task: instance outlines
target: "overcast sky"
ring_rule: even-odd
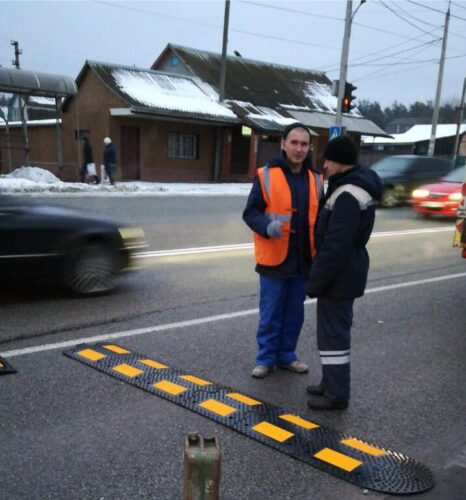
[[[0,1],[0,64],[11,68],[14,50],[9,41],[18,40],[22,52],[20,59],[21,69],[62,74],[76,78],[86,59],[149,68],[168,43],[221,53],[225,2],[221,0],[161,1]],[[354,15],[351,37],[348,80],[358,87],[355,93],[359,99],[378,100],[383,107],[390,105],[396,100],[406,105],[419,101],[434,100],[435,96],[447,0],[367,0]],[[238,51],[246,58],[285,65],[325,71],[331,80],[338,78],[346,7],[346,0],[313,1],[231,0],[230,7],[228,54]],[[451,14],[442,91],[442,101],[459,101],[466,72],[466,0],[456,0],[451,2]],[[360,5],[360,0],[353,0],[353,12]]]

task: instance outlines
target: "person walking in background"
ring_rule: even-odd
[[[109,137],[105,137],[103,141],[104,142],[103,161],[104,167],[107,175],[110,181],[111,185],[115,185],[115,180],[114,175],[115,177],[116,163],[116,150],[114,145],[112,141]]]
[[[80,181],[85,182],[87,176],[94,178],[94,183],[98,183],[99,179],[95,170],[95,165],[93,161],[93,156],[92,147],[88,138],[89,137],[82,137],[81,141],[83,145],[83,162],[81,170]],[[90,172],[92,168],[92,174]]]
[[[317,343],[322,365],[322,378],[319,384],[307,386],[307,391],[310,395],[308,407],[315,410],[341,410],[347,408],[350,396],[350,336],[352,323],[354,299],[364,294],[369,268],[369,257],[366,246],[374,226],[375,216],[375,201],[382,196],[382,184],[377,174],[372,170],[356,166],[358,151],[354,142],[348,136],[341,136],[330,141],[324,151],[324,168],[328,175],[328,187],[319,212],[315,233],[317,253],[312,262],[306,293],[311,297],[317,297]]]
[[[305,289],[314,247],[314,226],[318,209],[319,199],[323,192],[323,177],[314,170],[309,155],[311,137],[310,132],[303,124],[295,123],[285,129],[282,137],[280,157],[270,162],[264,167],[258,169],[242,218],[254,233],[256,271],[260,276],[259,326],[257,332],[258,351],[255,366],[252,371],[252,377],[265,378],[276,366],[298,373],[306,373],[309,367],[297,358],[295,351],[304,319]]]

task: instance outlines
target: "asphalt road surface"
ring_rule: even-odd
[[[305,385],[318,379],[320,369],[315,343],[315,302],[306,306],[306,320],[299,346],[299,357],[310,364],[309,376],[278,371],[261,381],[249,376],[254,362],[258,282],[253,266],[250,234],[241,221],[244,197],[155,197],[111,198],[55,198],[53,203],[80,206],[142,225],[151,247],[141,261],[146,266],[143,271],[124,277],[114,294],[79,300],[57,289],[7,290],[0,291],[0,353],[19,373],[0,377],[0,499],[181,499],[184,439],[187,433],[195,430],[206,436],[217,435],[223,452],[221,484],[221,499],[332,499],[385,498],[382,494],[362,489],[283,454],[186,409],[110,377],[62,355],[64,349],[84,341],[108,340],[196,376],[231,387],[239,392],[279,406],[308,419],[388,449],[404,453],[426,465],[435,474],[436,486],[418,498],[463,500],[466,489],[466,370],[465,305],[466,263],[451,246],[454,223],[450,220],[426,220],[412,215],[409,209],[379,210],[374,234],[369,245],[372,264],[366,296],[356,301],[352,351],[352,399],[348,411],[315,413],[306,408]],[[243,244],[235,250],[224,246]]]

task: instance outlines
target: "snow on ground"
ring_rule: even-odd
[[[116,182],[115,187],[107,183],[97,185],[77,182],[61,182],[53,173],[38,167],[21,167],[6,175],[0,175],[0,194],[29,194],[35,196],[52,196],[57,194],[65,196],[132,196],[136,194],[152,196],[170,195],[219,196],[248,196],[252,183],[214,183],[210,184],[192,183],[163,183],[134,181],[130,182]]]

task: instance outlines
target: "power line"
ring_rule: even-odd
[[[441,11],[441,10],[430,7],[427,6],[412,0],[407,0],[408,2],[418,6],[423,7],[430,10],[441,13],[441,14],[445,14],[445,12]],[[453,17],[462,20],[466,21],[466,18],[460,17],[461,16],[456,16],[450,13],[450,17]]]
[[[395,66],[401,64],[415,64],[411,68],[407,68],[399,71],[400,72],[391,72],[382,76],[388,76],[402,72],[417,69],[421,67],[429,65],[433,62],[437,62],[439,60],[435,59],[434,60],[420,61],[417,63],[413,62],[405,63],[395,63],[389,67]],[[372,79],[373,78],[368,78],[379,74],[385,71],[390,68],[381,68],[381,69],[371,72],[354,79],[355,82],[359,82],[359,81]],[[445,59],[449,59],[466,57],[466,53],[458,56],[451,56]]]
[[[392,2],[397,8],[397,9],[401,11],[406,15],[414,19],[418,22],[431,26],[440,27],[437,25],[435,25],[424,20],[418,18],[409,12],[405,10],[400,6],[402,5],[397,4],[392,0]]]
[[[466,7],[462,5],[459,3],[453,1],[450,3],[455,6],[466,10]]]
[[[255,2],[248,2],[244,0],[237,0],[238,3],[250,4],[265,8],[279,10],[301,14],[306,15],[313,17],[319,17],[328,19],[333,20],[344,21],[344,19],[340,18],[322,15],[299,10],[280,7],[268,4],[263,4]],[[402,38],[411,39],[405,35],[390,31],[379,28],[361,23],[353,21],[352,25],[356,25],[367,29],[386,34],[397,36]]]
[[[438,58],[432,58],[434,59],[430,59],[419,61],[397,61],[390,63],[372,64],[368,63],[363,65],[367,66],[388,66],[403,65],[412,64],[423,63],[438,62]],[[466,53],[461,55],[451,56],[445,57],[445,59],[454,59],[466,57]]]
[[[434,43],[436,43],[442,39],[438,38],[431,41],[425,42],[416,46],[400,51],[389,54],[367,61],[358,64],[354,64],[350,65],[353,67],[362,66],[368,66],[372,65],[371,63],[375,62],[381,59],[385,59],[393,56],[403,54],[407,52],[409,52],[421,47],[425,47],[426,45],[430,45]]]
[[[312,13],[310,12],[302,11],[294,9],[279,7],[273,5],[267,4],[263,4],[256,2],[240,0],[237,0],[237,3],[242,3],[248,5],[253,5],[265,8],[273,9],[283,11],[302,14],[307,15],[313,17],[317,17],[332,20],[344,21],[344,18],[341,18]]]
[[[389,68],[383,68],[367,73],[361,77],[356,79],[356,81],[364,80],[365,79],[370,76],[385,72]],[[424,63],[420,64],[415,64],[412,68],[408,68],[405,70],[401,70],[401,72],[406,71],[424,66],[427,64],[431,64],[429,63]],[[405,57],[402,61],[406,61],[409,57]],[[392,72],[384,76],[388,76],[395,73]],[[421,53],[421,50],[418,50],[417,53]],[[410,57],[416,54],[412,54]]]
[[[221,26],[185,18],[169,15],[125,5],[120,5],[115,3],[98,0],[93,0],[97,3],[109,6],[151,15],[155,16],[187,22],[193,24],[197,24],[218,29],[222,29]],[[260,34],[253,32],[231,28],[228,31],[268,39],[269,39],[308,46],[321,48],[331,50],[341,50],[338,48],[325,45],[290,39],[270,35]]]
[[[438,42],[442,38],[436,38],[433,40],[429,40],[428,42],[424,42],[420,44],[413,47],[389,54],[382,55],[371,60],[362,62],[358,64],[353,62],[348,65],[353,68],[357,66],[363,66],[368,65],[372,62],[378,61],[381,59],[386,59],[386,58],[412,51],[418,48]],[[356,62],[362,59],[365,59],[370,56],[376,54],[380,54],[381,51],[377,51],[355,59]],[[337,71],[334,69],[329,69],[328,72]],[[423,34],[419,36],[424,36]],[[401,44],[397,44],[397,46]]]
[[[387,9],[391,12],[397,17],[401,19],[407,23],[420,31],[424,32],[424,33],[428,34],[428,32],[416,25],[402,16],[386,4],[385,3],[383,0],[379,0],[380,3]]]
[[[353,80],[357,83],[363,80],[368,80],[372,79],[376,77],[375,75],[385,71],[385,69],[383,68],[367,74]],[[402,70],[389,73],[383,75],[384,77],[413,70],[425,66],[426,66],[431,63],[422,63],[424,64],[419,64],[410,68],[402,69]]]

